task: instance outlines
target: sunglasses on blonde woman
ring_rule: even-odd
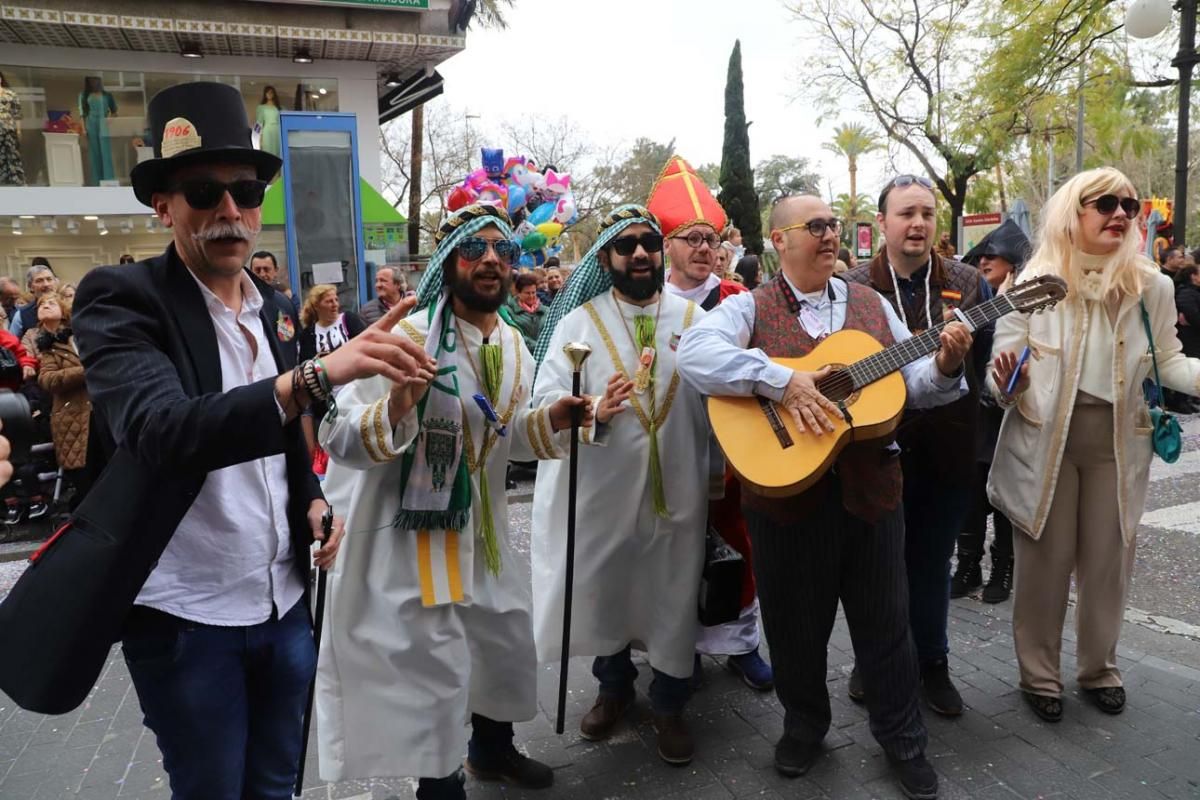
[[[1082,202],[1082,206],[1093,205],[1100,214],[1109,215],[1115,213],[1118,207],[1122,208],[1130,219],[1136,218],[1140,212],[1141,204],[1138,199],[1126,197],[1122,198],[1114,194],[1107,194]]]

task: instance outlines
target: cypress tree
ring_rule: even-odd
[[[720,177],[721,190],[718,199],[734,225],[740,229],[747,253],[762,254],[762,226],[759,202],[755,187],[749,149],[748,126],[745,115],[740,40],[737,40],[730,57],[725,92],[725,116],[724,139]]]

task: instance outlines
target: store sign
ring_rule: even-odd
[[[975,246],[989,233],[999,227],[1003,220],[1003,215],[997,212],[991,213],[965,215],[960,219],[959,251],[965,253]]]
[[[283,2],[295,4],[329,6],[347,6],[364,7],[383,10],[428,10],[430,0],[260,0],[260,2]]]
[[[440,95],[444,89],[444,82],[442,76],[436,70],[427,76],[424,70],[419,70],[407,79],[381,96],[378,101],[379,123],[383,124]]]
[[[873,255],[873,228],[871,223],[867,222],[857,222],[856,227],[855,238],[856,250],[855,254],[857,258],[871,258]]]

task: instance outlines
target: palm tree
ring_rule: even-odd
[[[872,198],[865,194],[861,194],[853,198],[846,192],[837,196],[830,205],[836,216],[845,222],[848,227],[852,227],[855,222],[872,220],[876,210]]]
[[[859,157],[873,151],[880,149],[884,146],[875,134],[862,123],[839,124],[835,129],[833,141],[822,146],[826,149],[844,157],[848,160],[850,182],[849,191],[849,198],[858,198],[856,177]]]
[[[480,0],[476,10],[476,17],[481,27],[489,29],[507,29],[508,24],[504,14],[513,7],[514,0]]]

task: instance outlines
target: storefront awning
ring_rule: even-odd
[[[364,179],[360,177],[360,186],[362,210],[362,220],[364,224],[403,224],[407,222],[406,218],[402,215]],[[284,190],[282,180],[278,180],[267,189],[262,207],[262,225],[280,225],[285,225]]]

